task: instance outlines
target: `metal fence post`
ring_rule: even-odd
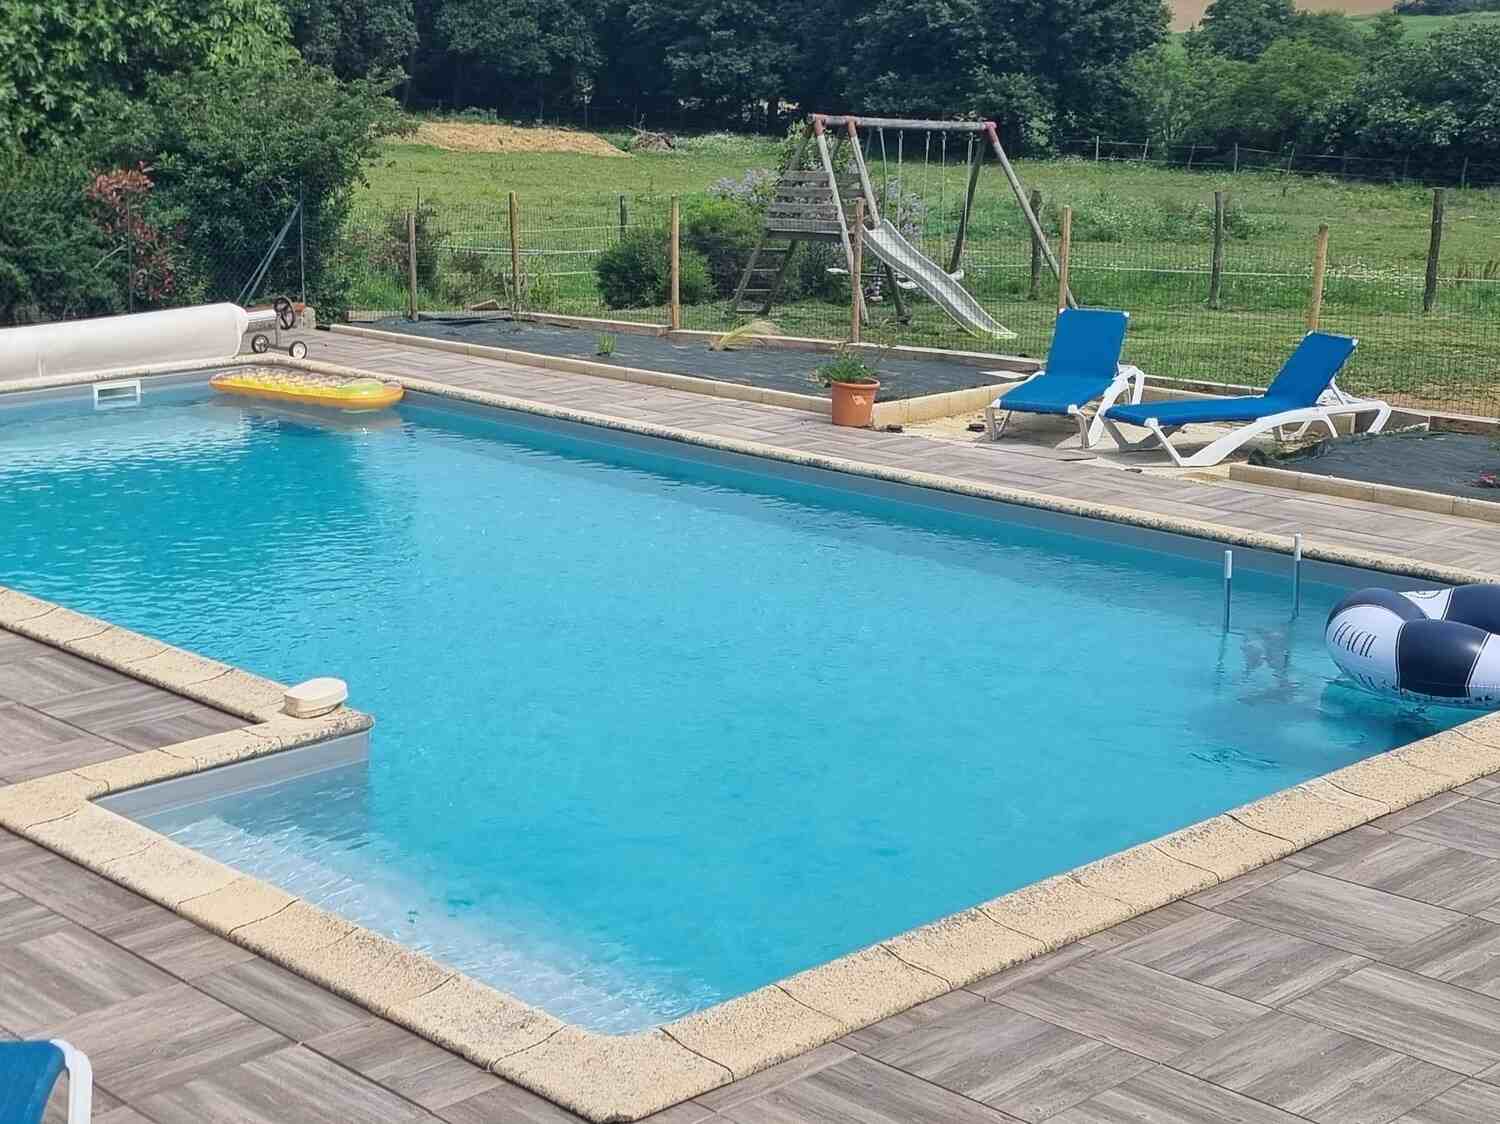
[[[1208,300],[1208,307],[1213,310],[1220,309],[1222,277],[1224,262],[1224,246],[1225,224],[1228,192],[1217,189],[1214,193],[1214,217],[1213,242]]]
[[[125,234],[127,253],[127,312],[134,313],[134,293],[135,275],[132,209],[129,191],[123,193],[125,208]]]
[[[1239,160],[1239,143],[1235,141],[1233,152],[1233,166],[1232,170],[1235,174],[1238,172]]]
[[[619,231],[622,238],[625,236],[628,224],[628,216],[627,199],[625,194],[621,193],[618,200],[619,208]]]
[[[1313,270],[1306,325],[1309,330],[1318,330],[1323,299],[1329,234],[1329,227],[1326,223],[1320,225],[1317,232]]]
[[[670,290],[669,325],[672,330],[679,330],[681,326],[680,281],[680,206],[678,196],[673,195],[670,202],[670,247],[669,251],[670,271]]]
[[[1440,251],[1444,213],[1444,188],[1434,188],[1432,206],[1430,240],[1427,258],[1422,306],[1424,314],[1431,312],[1435,306],[1438,294],[1439,268]]]

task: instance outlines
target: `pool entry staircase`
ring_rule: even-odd
[[[885,289],[893,295],[898,320],[909,321],[901,290],[920,289],[968,332],[993,339],[1012,338],[1014,334],[995,321],[961,284],[959,268],[985,150],[993,151],[1055,277],[1060,268],[1000,141],[993,122],[946,121],[812,114],[788,167],[776,184],[761,234],[735,292],[733,306],[736,314],[769,314],[782,289],[799,242],[837,242],[843,250],[846,271],[853,275],[855,263],[852,233],[857,199],[864,201],[865,228],[861,242],[879,262]],[[887,162],[886,129],[925,131],[930,154],[932,134],[967,134],[969,141],[967,186],[948,269],[924,255],[882,212],[867,162],[878,134],[881,162]],[[867,320],[864,293],[857,285],[860,317]],[[898,177],[904,148],[898,147]]]

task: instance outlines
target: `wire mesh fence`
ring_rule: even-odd
[[[666,328],[671,320],[667,271],[670,200],[659,196],[623,198],[588,213],[571,204],[564,221],[551,222],[545,209],[518,199],[514,229],[506,195],[489,202],[440,205],[414,199],[369,202],[352,215],[339,246],[350,274],[350,305],[355,319],[415,312],[422,315],[530,314],[592,318]],[[1071,289],[1081,304],[1130,310],[1126,357],[1152,376],[1264,387],[1308,326],[1314,251],[1226,240],[1216,286],[1211,241],[1109,241],[1086,236],[1072,242]],[[1377,260],[1339,252],[1336,230],[1326,268],[1319,327],[1360,337],[1361,345],[1341,381],[1350,390],[1384,396],[1399,404],[1500,416],[1500,260],[1441,262],[1430,288],[1419,260]],[[1039,357],[1047,352],[1058,297],[1057,282],[1029,237],[1017,237],[1011,225],[971,226],[953,272],[989,313],[1015,335],[1002,340],[973,335],[960,326],[908,279],[866,253],[862,281],[868,313],[860,335],[865,342]],[[765,316],[784,335],[839,341],[850,337],[852,295],[842,246],[829,242],[799,244],[784,290]],[[756,315],[738,310],[732,297],[751,244],[708,245],[683,233],[682,328],[723,333]],[[952,267],[961,203],[931,207],[907,225],[909,239],[945,271]],[[621,289],[622,268],[635,284]],[[1075,214],[1074,231],[1091,228]]]
[[[1480,188],[1500,185],[1500,161],[1475,161],[1466,155],[1439,160],[1426,155],[1409,153],[1377,157],[1300,150],[1295,146],[1270,151],[1242,144],[1166,144],[1146,140],[1114,140],[1095,136],[1062,141],[1056,146],[1060,155],[1096,162],[1121,161],[1192,170],[1238,173],[1265,172],[1293,175],[1330,177],[1346,181],[1380,183],[1414,183],[1465,188]]]

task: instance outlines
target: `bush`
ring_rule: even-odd
[[[722,298],[733,295],[760,235],[763,220],[751,207],[726,199],[707,198],[690,202],[683,215],[682,244],[704,257],[713,291]]]
[[[599,256],[595,267],[600,290],[606,304],[611,308],[645,307],[667,303],[669,299],[670,273],[667,231],[660,226],[628,230],[617,243]],[[680,255],[679,297],[683,304],[701,303],[710,292],[708,263],[703,255],[690,247],[683,245]]]

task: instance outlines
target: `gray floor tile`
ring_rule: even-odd
[[[1323,1124],[1382,1124],[1464,1080],[1462,1075],[1279,1011],[1228,1033],[1172,1063],[1174,1068]]]
[[[398,1124],[403,1121],[430,1119],[422,1109],[305,1048],[291,1046],[176,1086],[144,1099],[140,1107],[158,1124],[204,1124],[213,1120],[241,1124]]]
[[[265,960],[255,959],[204,976],[194,981],[194,986],[295,1041],[308,1040],[366,1021],[370,1014],[328,991]]]
[[[1049,1124],[1299,1124],[1298,1118],[1281,1110],[1168,1068],[1157,1068],[1104,1092],[1084,1103],[1053,1117]]]
[[[1466,799],[1399,828],[1400,834],[1494,859],[1500,859],[1500,804],[1484,800]]]
[[[152,908],[135,912],[100,926],[99,932],[175,977],[191,980],[227,967],[255,959],[255,954],[223,939],[165,909]]]
[[[1388,814],[1371,821],[1370,826],[1387,831],[1394,832],[1444,809],[1464,802],[1469,798],[1451,791],[1435,795],[1399,811]]]
[[[869,1056],[1022,1119],[1035,1123],[1153,1067],[1151,1061],[1014,1010],[989,1002],[890,1039],[868,1052]]]
[[[501,1087],[504,1082],[464,1059],[385,1020],[373,1019],[309,1040],[306,1047],[433,1111]]]
[[[940,1018],[946,1017],[984,1002],[982,997],[966,990],[955,990],[854,1032],[838,1040],[838,1044],[853,1050],[866,1051],[880,1042]]]
[[[137,957],[77,925],[70,924],[23,941],[0,946],[0,1025],[23,1037],[35,1036],[79,1015],[102,1011],[121,1001],[172,985],[172,978]]]
[[[1221,914],[1204,912],[1116,949],[1115,956],[1267,1006],[1279,1005],[1370,962],[1365,958]]]
[[[1459,1085],[1399,1118],[1396,1124],[1493,1124],[1500,1119],[1500,1087],[1471,1080]]]
[[[1287,1004],[1286,1011],[1461,1073],[1476,1074],[1500,1063],[1500,1001],[1417,975],[1378,964],[1363,969]]]
[[[578,1124],[581,1118],[524,1089],[507,1084],[497,1087],[435,1110],[435,1115],[449,1124]],[[699,1109],[699,1118],[713,1118],[709,1109]]]
[[[67,860],[49,853],[42,857],[20,863],[0,865],[0,881],[54,912],[87,927],[98,927],[139,911],[153,909],[152,903],[128,890]]]
[[[1357,845],[1341,853],[1327,852],[1318,856],[1309,867],[1319,873],[1466,913],[1478,913],[1500,903],[1500,861],[1466,851],[1459,851],[1404,834],[1381,833],[1380,838],[1360,839]],[[1321,844],[1303,854],[1312,854],[1325,845]]]
[[[1025,983],[1043,978],[1069,965],[1098,954],[1095,950],[1081,943],[1074,943],[973,983],[966,989],[990,999]]]
[[[98,1082],[127,1103],[138,1104],[155,1093],[183,1085],[203,1075],[212,1074],[285,1046],[288,1039],[184,983],[141,995],[47,1028],[49,1037],[62,1037],[89,1055]]]
[[[1500,999],[1500,925],[1477,918],[1470,918],[1419,943],[1398,954],[1387,958],[1390,963],[1415,973]]]
[[[1293,873],[1298,868],[1285,860],[1281,860],[1263,866],[1191,896],[1183,900],[1207,909],[1214,909],[1219,905]]]
[[[1180,921],[1203,915],[1205,911],[1197,905],[1184,901],[1177,901],[1127,920],[1084,938],[1080,943],[1099,950],[1116,948],[1141,937],[1169,927]]]
[[[855,1055],[848,1047],[837,1043],[829,1043],[799,1056],[772,1066],[758,1073],[702,1094],[696,1100],[713,1111],[720,1111],[788,1085],[822,1069],[848,1060]]]
[[[1106,953],[1063,968],[1056,972],[998,995],[995,1001],[1087,1036],[1160,1062],[1171,1059],[1267,1012],[1261,1005],[1110,956]]]
[[[741,1124],[804,1124],[810,1120],[824,1124],[1001,1124],[1009,1118],[989,1108],[867,1058],[857,1056],[769,1093],[724,1110],[719,1114]]]
[[[0,948],[16,947],[35,938],[70,927],[72,923],[21,894],[6,890],[0,890]]]
[[[48,649],[45,653],[22,661],[0,662],[0,696],[35,707],[46,709],[47,704],[78,693],[98,688],[133,682],[122,675],[85,660],[54,649]]]
[[[1338,949],[1373,958],[1397,952],[1464,919],[1462,914],[1307,871],[1300,871],[1216,907],[1219,912]]]

